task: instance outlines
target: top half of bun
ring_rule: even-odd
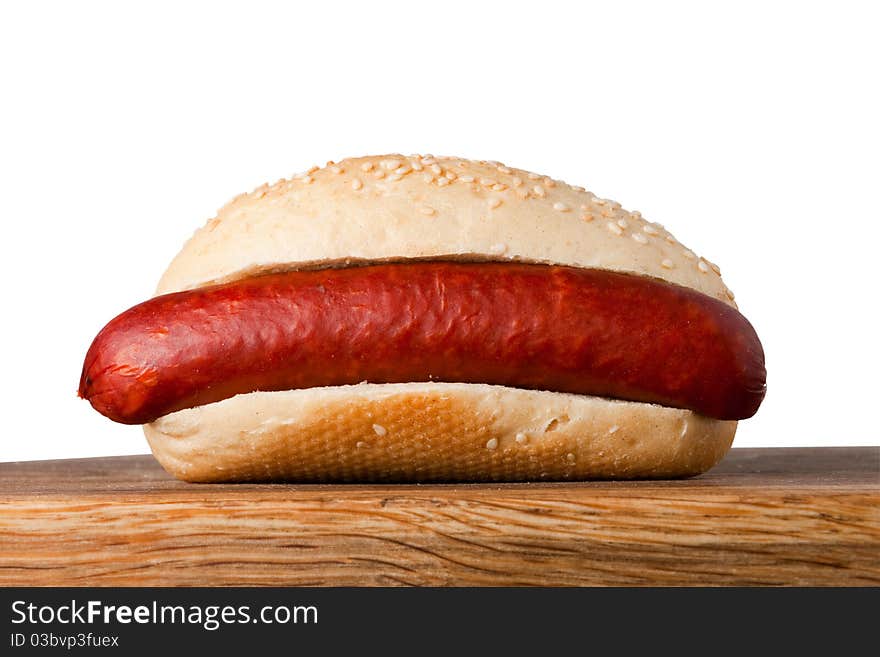
[[[733,295],[723,283],[716,266],[683,246],[661,225],[646,221],[639,213],[626,211],[617,203],[561,181],[498,163],[449,157],[386,155],[346,159],[237,196],[192,236],[165,272],[156,291],[161,294],[229,281],[262,272],[414,259],[509,260],[602,269],[640,274],[688,287],[733,305]]]

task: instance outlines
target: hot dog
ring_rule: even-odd
[[[764,395],[763,351],[754,330],[740,313],[723,303],[688,289],[648,278],[606,271],[523,264],[429,262],[275,274],[154,298],[118,316],[98,336],[87,354],[79,394],[110,419],[139,425],[180,409],[216,402],[236,394],[350,384],[437,381],[492,384],[616,398],[690,409],[714,419],[733,420],[752,416]]]
[[[756,413],[765,393],[764,353],[754,329],[737,308],[715,265],[683,246],[665,228],[581,188],[495,162],[421,156],[392,155],[351,159],[314,169],[234,199],[190,239],[163,276],[156,296],[117,316],[100,331],[86,354],[78,393],[109,419],[143,425],[153,452],[169,472],[188,481],[295,480],[499,480],[681,476],[703,472],[725,455],[738,421]]]

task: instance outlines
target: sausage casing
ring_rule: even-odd
[[[601,396],[687,408],[720,420],[742,419],[754,415],[765,393],[764,353],[754,329],[737,310],[699,292],[646,277],[599,270],[517,263],[414,262],[264,275],[230,283],[160,296],[135,306],[112,320],[96,337],[85,359],[79,393],[106,417],[128,424],[146,423],[175,410],[218,401],[242,393],[349,384],[436,381],[482,383]]]

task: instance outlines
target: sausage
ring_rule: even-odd
[[[730,420],[753,416],[765,392],[764,353],[754,329],[737,310],[699,292],[647,277],[597,270],[518,263],[414,262],[256,276],[235,282],[155,297],[128,310],[109,322],[92,343],[84,363],[78,393],[109,419],[128,424],[146,423],[168,413],[245,393],[349,384],[430,381],[481,383],[609,397],[690,409],[715,419]]]

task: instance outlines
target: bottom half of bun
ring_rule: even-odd
[[[437,383],[409,383],[401,384],[371,384],[243,394],[222,401],[171,413],[143,427],[154,455],[171,475],[190,482],[280,481],[318,482],[343,481],[427,482],[432,481],[534,481],[598,479],[664,478],[694,475],[708,470],[724,456],[732,442],[737,422],[710,419],[687,410],[596,397],[475,384]]]

